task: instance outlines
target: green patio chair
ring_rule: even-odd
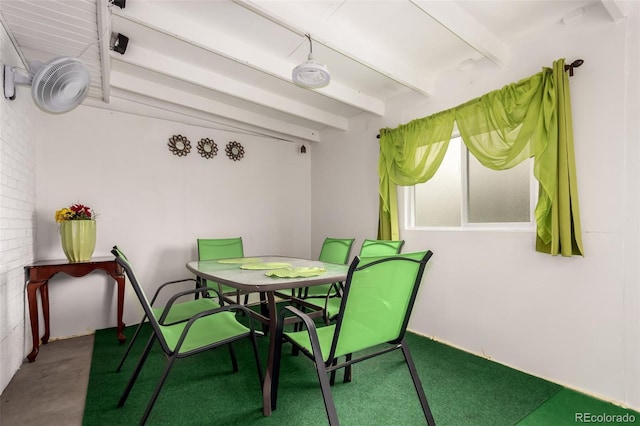
[[[327,237],[323,242],[318,259],[323,262],[341,264],[347,264],[352,246],[356,239],[344,239]],[[330,297],[337,295],[337,286],[334,284],[326,284],[299,289],[299,297],[303,299],[314,298],[318,298],[325,299],[329,293]]]
[[[271,395],[272,399],[272,409],[276,410],[282,351],[282,344],[288,342],[313,361],[319,380],[326,411],[330,425],[339,425],[338,417],[330,387],[337,369],[344,368],[344,382],[351,382],[351,369],[353,364],[401,349],[428,425],[435,425],[426,396],[405,339],[405,333],[425,267],[432,255],[430,251],[384,257],[355,258],[350,266],[336,323],[318,328],[313,319],[293,306],[287,306],[280,312],[276,338]],[[302,331],[284,332],[284,318],[287,314],[297,316],[305,326]],[[326,376],[331,373],[331,380]]]
[[[200,299],[177,302],[173,304],[166,318],[166,322],[169,323],[180,321],[187,319],[198,313],[208,309],[213,309],[221,306],[212,298],[198,298]],[[164,307],[153,307],[159,295],[167,290],[171,290],[171,286],[187,282],[198,283],[192,278],[166,282],[159,286],[152,298],[150,303],[152,311],[156,320],[160,318],[164,310]],[[115,372],[119,372],[123,366],[147,318],[147,314],[145,312],[130,340],[126,350]],[[232,345],[230,346],[231,356],[234,369],[237,369],[237,363]],[[116,250],[123,259],[128,260],[122,251],[115,245],[112,250]],[[202,289],[202,294],[207,289]]]
[[[360,257],[385,256],[399,254],[404,244],[404,240],[379,240],[365,239],[362,244],[359,255]],[[326,294],[325,301],[323,308],[323,318],[327,324],[334,319],[338,312],[340,307],[341,301],[340,297],[342,293],[342,283],[336,284],[336,290],[335,294]]]
[[[198,257],[199,260],[215,260],[244,257],[243,242],[241,237],[233,238],[201,239],[197,239]],[[235,295],[236,300],[235,303],[240,304],[241,295],[239,290],[219,283],[214,283],[219,289],[223,297],[231,295]],[[201,286],[212,286],[213,283],[201,282]],[[248,293],[245,294],[244,303],[246,305],[248,301]]]
[[[396,254],[400,253],[402,248],[404,244],[404,240],[379,240],[365,239],[362,244],[359,254],[360,257],[383,256],[389,255]]]
[[[149,302],[128,261],[116,247],[112,251],[117,263],[122,267],[140,302],[152,328],[152,334],[134,371],[118,403],[118,407],[123,407],[154,344],[157,340],[167,360],[161,376],[141,419],[139,424],[145,424],[168,376],[174,363],[178,359],[183,358],[222,346],[228,345],[241,339],[249,339],[252,344],[261,390],[263,383],[263,376],[254,327],[246,307],[239,305],[227,305],[201,311],[187,319],[168,322],[169,315],[176,300],[180,297],[193,294],[197,292],[216,291],[201,287],[177,293],[168,302],[158,320]],[[236,316],[237,312],[243,312],[245,316],[249,318],[248,327],[237,321]],[[198,396],[185,396],[191,399]],[[237,371],[236,363],[233,371]]]

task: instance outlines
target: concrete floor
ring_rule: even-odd
[[[51,426],[69,426],[82,424],[94,339],[94,335],[90,335],[54,341],[40,347],[35,363],[24,362],[1,395],[0,406],[0,425],[40,426],[44,424]]]

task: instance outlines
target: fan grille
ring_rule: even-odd
[[[316,88],[321,88],[327,86],[330,81],[330,74],[326,66],[323,64],[318,63],[314,60],[312,55],[309,55],[309,60],[295,67],[292,72],[292,78],[293,82],[303,87]]]
[[[34,77],[32,85],[32,93],[35,103],[43,110],[50,113],[61,113],[70,111],[79,105],[87,96],[89,91],[90,75],[84,63],[78,59],[62,57],[52,60],[38,69]]]

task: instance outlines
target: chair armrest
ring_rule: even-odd
[[[291,312],[295,316],[299,318],[305,325],[308,330],[313,330],[313,333],[316,333],[316,327],[315,323],[312,318],[305,313],[293,306],[285,306],[279,313],[280,317],[278,321],[278,325],[284,324],[284,317],[287,311]]]
[[[175,284],[191,281],[198,283],[197,282],[194,278],[184,278],[186,279],[182,279],[166,282],[160,285],[157,289],[151,301],[151,305],[153,305],[161,290],[167,286]]]
[[[215,292],[219,298],[221,297],[219,292],[217,289],[210,287],[200,287],[176,293],[168,300],[158,321],[161,325],[169,325],[164,323],[164,321],[168,315],[174,303],[180,298],[186,295],[201,293],[206,294],[210,291]],[[179,322],[184,322],[183,320]]]
[[[332,284],[331,289],[335,288],[335,295],[333,296],[331,295],[331,291],[329,291],[325,298],[323,309],[323,317],[325,324],[329,324],[332,318],[328,314],[328,305],[331,299],[342,298],[342,295],[344,287],[344,282],[337,282]]]
[[[314,353],[319,354],[324,359],[321,349],[317,332],[317,328],[314,321],[307,314],[292,306],[285,306],[280,312],[276,339],[280,339],[284,336],[286,336],[283,331],[285,311],[289,311],[295,316],[301,319],[307,329],[313,353],[308,353],[307,349],[301,347],[292,340],[287,338],[295,347],[304,352],[314,360]],[[331,357],[329,361],[325,361],[325,366],[329,365],[332,361]]]
[[[342,297],[342,293],[344,288],[344,282],[336,282],[332,283],[332,288],[335,288],[336,296],[341,297]]]
[[[229,304],[212,309],[203,311],[189,318],[187,326],[185,326],[185,329],[189,327],[196,321],[201,318],[222,312],[229,311],[242,311],[250,317],[250,313],[249,309],[242,305],[234,304]]]

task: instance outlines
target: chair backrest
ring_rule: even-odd
[[[129,281],[132,286],[137,297],[162,347],[168,353],[170,350],[162,334],[160,326],[155,316],[148,298],[145,293],[143,288],[137,279],[133,271],[133,269],[129,261],[122,251],[115,245],[111,251],[111,252],[115,257],[115,261],[122,267]]]
[[[328,237],[324,241],[319,256],[319,260],[323,262],[342,264],[346,264],[349,258],[350,252],[355,239],[341,239]]]
[[[383,256],[397,254],[401,252],[402,247],[404,244],[404,240],[379,240],[365,239],[361,247],[359,255],[360,257]]]
[[[328,359],[348,354],[383,343],[396,343],[401,341],[404,336],[426,265],[433,253],[429,251],[379,257],[355,258],[351,264],[348,273],[339,314],[336,323],[336,331]]]
[[[212,239],[197,239],[198,253],[198,260],[215,260],[229,258],[239,258],[244,257],[242,237],[238,237],[236,238]]]

